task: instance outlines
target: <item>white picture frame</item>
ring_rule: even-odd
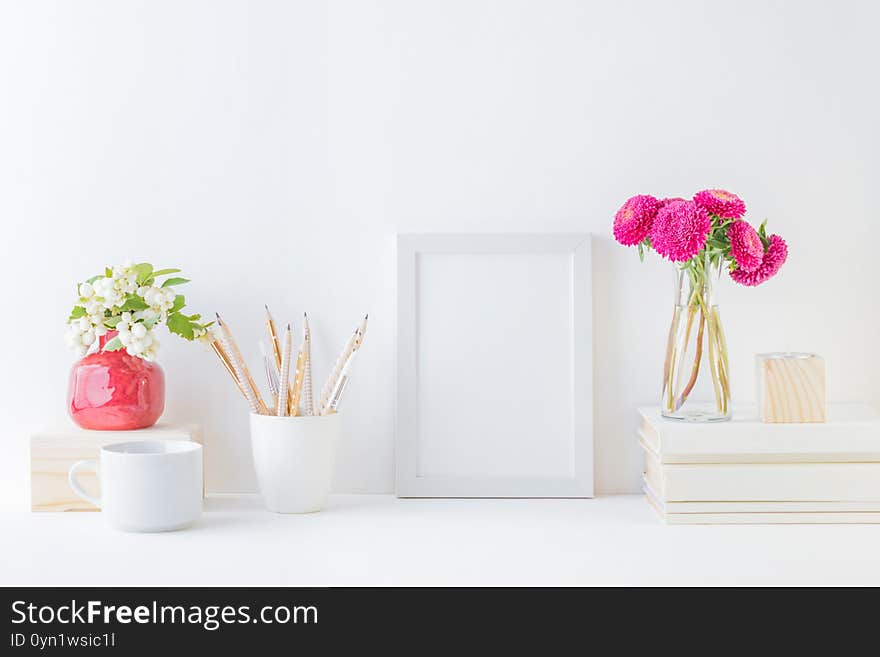
[[[396,460],[396,493],[398,497],[593,497],[592,283],[590,235],[582,234],[402,234],[397,237],[398,282]]]

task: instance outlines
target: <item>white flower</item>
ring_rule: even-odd
[[[90,348],[98,348],[98,338],[107,335],[108,329],[103,323],[115,317],[117,323],[113,326],[123,346],[129,354],[152,360],[155,356],[160,344],[153,331],[156,326],[167,321],[168,314],[174,306],[177,295],[175,289],[139,284],[138,274],[131,261],[109,268],[110,275],[97,277],[90,283],[80,283],[77,289],[79,297],[77,306],[85,311],[84,315],[69,321],[69,330],[65,338],[69,345],[83,355]],[[148,308],[132,312],[119,313],[129,295],[137,295],[143,299]],[[209,342],[213,339],[206,329],[195,329],[194,338],[203,342]]]
[[[160,343],[157,337],[153,337],[151,342],[147,348],[142,356],[148,360],[154,360],[158,351]]]
[[[166,311],[170,310],[173,306],[176,294],[171,288],[160,288],[151,286],[138,291],[139,295],[143,291],[143,298],[145,302],[156,315],[160,316]]]
[[[115,286],[115,279],[103,277],[94,281],[93,286],[95,295],[106,298],[109,295],[113,293]]]
[[[95,342],[96,336],[87,317],[84,317],[70,323],[68,331],[65,337],[67,344],[81,357],[87,353],[90,346]]]
[[[138,289],[137,282],[137,274],[133,271],[129,271],[119,279],[118,286],[126,295],[134,292]]]

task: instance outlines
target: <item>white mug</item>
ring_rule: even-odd
[[[250,423],[253,457],[260,491],[267,509],[279,513],[308,513],[318,511],[325,506],[332,483],[336,446],[339,429],[339,416],[335,414],[324,416],[303,416],[285,417],[251,414]]]
[[[77,495],[101,508],[110,525],[119,530],[137,532],[154,532],[176,530],[192,524],[202,512],[202,493],[203,467],[201,444],[185,441],[153,441],[115,443],[100,449],[100,464],[93,460],[79,461],[70,468],[68,479],[71,487]],[[85,491],[76,479],[77,473],[84,468],[98,469],[101,488],[101,498],[95,498]]]

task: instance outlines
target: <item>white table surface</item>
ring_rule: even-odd
[[[525,585],[880,584],[880,525],[694,526],[665,526],[640,496],[616,496],[585,500],[401,500],[385,495],[334,496],[327,510],[316,514],[283,517],[263,510],[257,497],[211,497],[198,524],[189,530],[162,534],[126,534],[107,529],[99,513],[0,512],[0,585],[154,585]]]

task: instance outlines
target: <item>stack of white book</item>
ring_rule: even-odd
[[[754,409],[734,410],[734,417],[730,422],[694,423],[663,419],[658,408],[640,408],[639,439],[645,454],[644,491],[649,502],[668,523],[680,524],[771,523],[880,523],[880,414],[868,405],[829,405],[826,424],[761,424]]]

